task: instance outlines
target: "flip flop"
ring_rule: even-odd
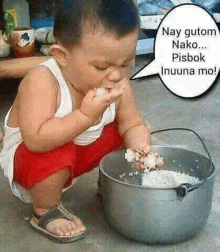
[[[43,235],[53,241],[59,243],[68,243],[73,242],[80,239],[84,237],[84,233],[81,233],[70,236],[58,236],[54,234],[53,234],[46,230],[46,225],[53,220],[58,219],[60,218],[69,220],[73,220],[73,219],[75,215],[70,211],[65,208],[61,202],[56,206],[52,208],[42,216],[39,216],[34,213],[33,214],[34,217],[30,220],[30,224],[33,229],[37,232]],[[38,221],[35,220],[37,219]]]

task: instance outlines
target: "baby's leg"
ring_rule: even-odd
[[[99,139],[98,139],[93,143],[88,146],[77,146],[77,150],[79,154],[78,156],[78,160],[76,168],[78,169],[77,174],[78,175],[80,175],[80,171],[87,171],[87,172],[91,170],[99,165],[101,159],[110,152],[118,150],[124,146],[124,142],[118,131],[118,125],[116,121],[115,121],[110,124],[106,126],[105,127],[102,134]],[[100,197],[102,193],[100,170],[99,172],[98,189],[97,193]]]
[[[119,134],[118,129],[118,125],[116,121],[115,121],[110,124],[106,126],[105,127],[102,134],[98,140],[87,146],[77,146],[77,164],[74,171],[77,176],[81,175],[83,173],[91,171],[95,167],[99,166],[100,161],[104,156],[113,151],[115,151],[123,147],[124,143],[123,139]]]
[[[30,189],[31,194],[33,198],[33,205],[34,211],[37,215],[42,216],[53,207],[59,203],[64,185],[68,179],[70,175],[69,168],[65,168],[46,178],[40,182]],[[75,216],[73,221],[62,219],[57,219],[52,221],[47,224],[46,229],[50,232],[60,236],[67,235],[65,236],[77,234],[85,231],[85,227],[79,218]]]
[[[68,144],[57,149],[46,153],[36,153],[29,151],[23,143],[18,146],[15,156],[14,181],[29,190],[33,198],[33,202],[34,212],[39,216],[43,215],[53,207],[57,205],[60,201],[61,194],[63,188],[69,185],[71,181],[70,176],[70,167],[72,167],[76,155],[75,152],[75,144]],[[79,218],[75,217],[71,221],[64,219],[57,219],[52,221],[47,224],[46,229],[50,232],[60,236],[65,235],[67,236],[76,234],[85,231],[85,227]]]

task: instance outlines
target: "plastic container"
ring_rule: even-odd
[[[16,28],[30,27],[30,22],[29,5],[27,1],[25,0],[4,0],[3,3],[3,8],[5,12],[6,28],[8,34],[10,34],[10,31],[15,29]]]

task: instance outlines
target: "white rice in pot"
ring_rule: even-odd
[[[132,162],[135,167],[134,162],[139,161],[137,162],[141,162],[144,171],[141,175],[141,185],[145,187],[156,188],[174,188],[184,183],[188,183],[193,185],[198,183],[201,182],[198,178],[191,176],[187,174],[168,170],[159,169],[154,171],[149,171],[152,169],[150,168],[155,168],[156,164],[155,165],[154,153],[150,153],[146,156],[141,156],[138,152],[137,154],[134,150],[128,149],[127,148],[127,152],[125,154],[125,158],[128,162]],[[123,177],[126,177],[126,174],[123,174]],[[138,174],[133,174],[136,175]]]
[[[141,185],[146,187],[157,188],[173,188],[177,187],[183,183],[196,184],[200,182],[199,178],[193,177],[187,174],[173,171],[167,170],[156,170],[158,171],[153,171],[146,173],[142,173],[141,181]]]

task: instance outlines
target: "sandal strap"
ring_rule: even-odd
[[[60,219],[58,218],[64,219],[71,220],[73,219],[75,215],[70,211],[65,208],[61,202],[54,207],[50,209],[50,210],[40,217],[38,216],[34,213],[34,215],[38,220],[39,221],[38,226],[44,229],[46,229],[46,225],[50,222],[56,219]]]

